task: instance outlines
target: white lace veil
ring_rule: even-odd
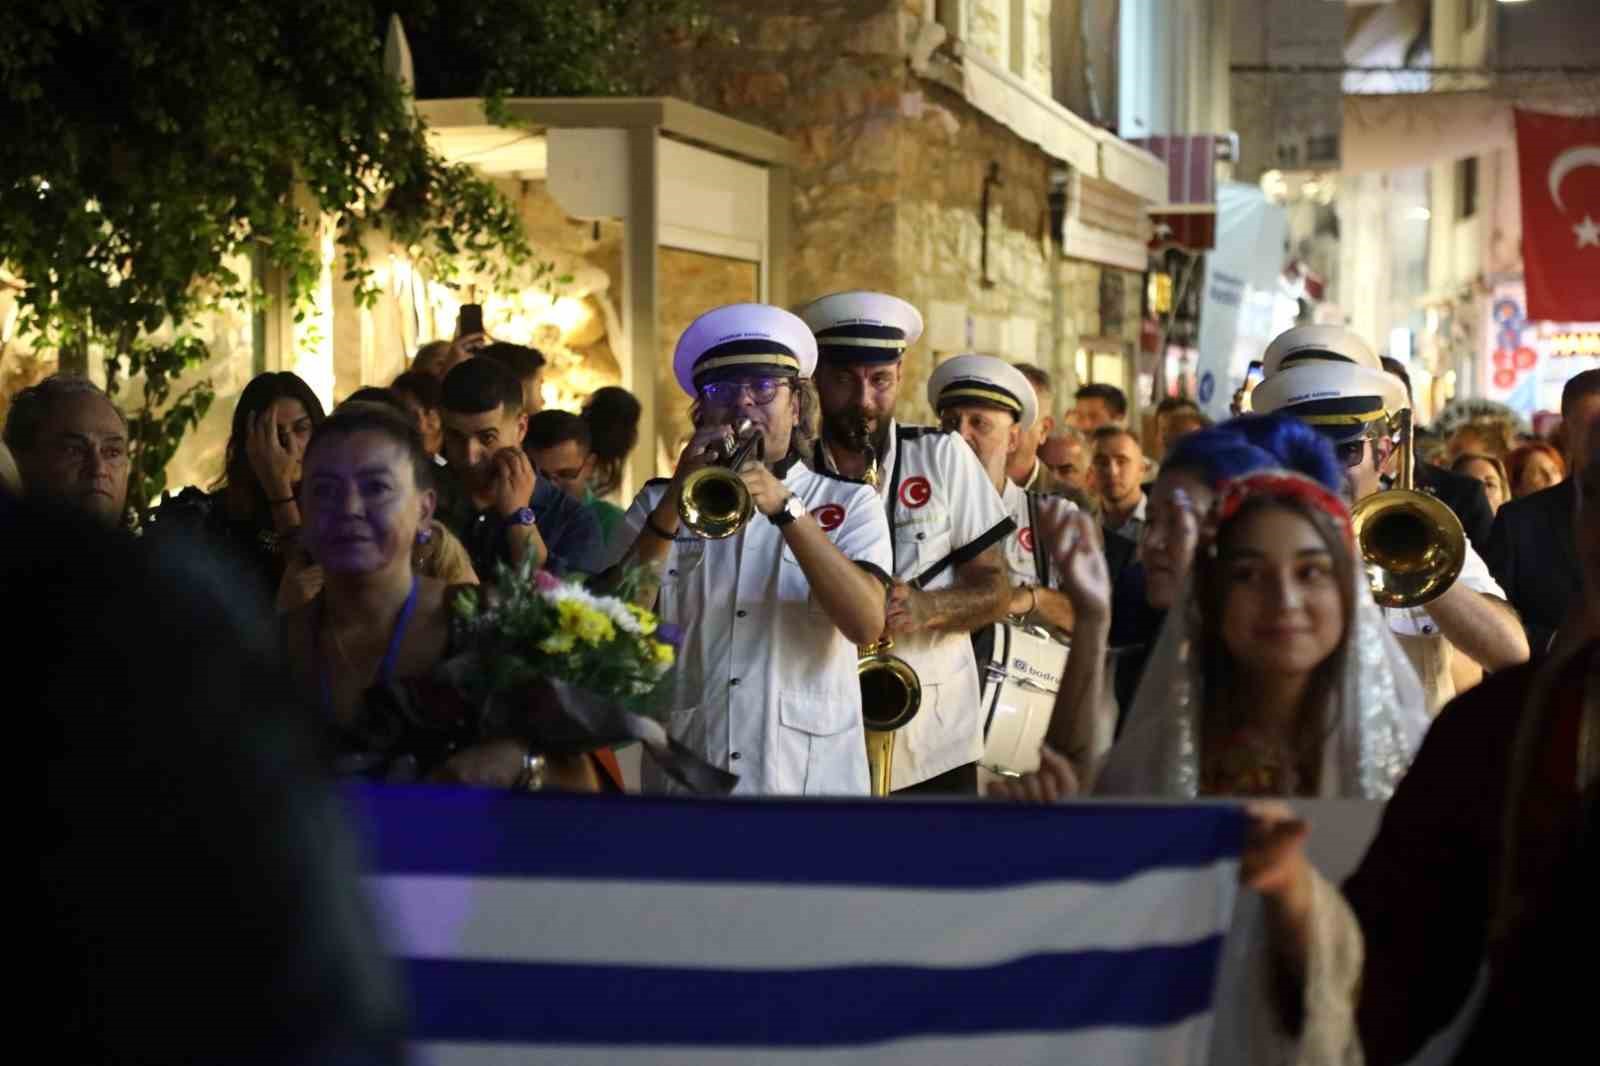
[[[1424,693],[1417,675],[1372,598],[1363,566],[1352,566],[1354,616],[1340,678],[1336,679],[1328,713],[1335,725],[1324,748],[1319,794],[1327,798],[1388,799],[1412,760],[1429,722]],[[1173,609],[1169,611],[1141,680],[1122,734],[1109,752],[1093,787],[1096,793],[1110,795],[1193,797],[1199,795],[1200,773],[1199,743],[1202,681],[1191,628],[1194,567]]]

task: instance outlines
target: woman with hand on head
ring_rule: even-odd
[[[590,792],[621,780],[610,756],[541,757],[518,735],[473,735],[460,745],[434,743],[409,749],[393,740],[396,727],[426,723],[415,737],[443,737],[462,727],[469,711],[451,687],[429,677],[453,651],[452,587],[415,573],[412,557],[419,530],[428,528],[436,501],[429,477],[432,466],[409,419],[388,406],[356,402],[339,408],[315,433],[306,454],[301,500],[306,516],[304,544],[325,575],[316,599],[284,617],[285,638],[290,660],[303,689],[325,715],[338,742],[342,771],[391,780],[425,779],[500,788],[528,787],[541,775],[552,787]]]
[[[297,495],[305,450],[314,428],[325,419],[322,404],[305,380],[287,371],[259,374],[240,392],[225,453],[225,472],[209,494],[193,487],[163,501],[150,517],[148,531],[158,533],[164,526],[203,530],[255,576],[255,591],[269,600],[277,590],[297,541],[302,519]]]

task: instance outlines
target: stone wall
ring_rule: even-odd
[[[981,114],[953,92],[929,83],[906,92],[899,141],[900,170],[906,182],[897,213],[897,292],[920,308],[929,322],[929,357],[909,363],[901,403],[907,417],[931,418],[924,396],[926,378],[937,360],[963,350],[974,350],[1015,361],[1046,361],[1053,344],[1051,283],[1053,246],[1049,236],[1048,177],[1051,161],[1040,151]],[[999,184],[990,183],[988,269],[985,277],[982,204],[992,165]],[[952,339],[943,319],[955,318],[961,334]]]
[[[1047,196],[1050,161],[1043,153],[967,104],[959,93],[913,75],[908,60],[926,8],[922,0],[785,0],[760,6],[721,0],[711,5],[718,32],[662,57],[653,88],[791,137],[800,154],[794,172],[790,297],[796,305],[841,288],[877,289],[902,295],[921,308],[932,332],[936,315],[944,326],[937,354],[931,336],[909,354],[900,415],[911,420],[930,419],[923,388],[936,358],[972,347],[1009,358],[1043,361],[1052,348],[1051,248]],[[1000,185],[992,190],[989,284],[982,278],[984,178],[991,163],[999,164]],[[1043,91],[1048,93],[1048,0],[1029,0],[1042,57]]]

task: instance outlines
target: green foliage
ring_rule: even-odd
[[[705,0],[480,0],[474,3],[444,4],[431,0],[414,0],[395,6],[406,24],[416,60],[419,98],[485,97],[493,103],[507,96],[568,96],[623,95],[641,92],[652,51],[665,42],[684,42],[707,33],[710,24]]]
[[[203,419],[215,397],[209,380],[194,381],[172,395],[181,377],[194,366],[203,365],[207,358],[206,345],[194,337],[180,337],[167,345],[152,345],[135,339],[123,359],[110,358],[106,360],[108,394],[116,397],[122,384],[118,372],[124,364],[143,377],[142,401],[136,412],[128,416],[130,455],[131,461],[128,498],[139,506],[160,496],[167,486],[166,468],[187,432]]]
[[[245,253],[282,275],[297,306],[314,290],[322,266],[312,224],[320,213],[333,217],[344,277],[371,299],[364,239],[381,230],[441,277],[460,264],[494,277],[523,270],[532,257],[514,207],[465,165],[451,165],[432,151],[398,84],[383,69],[382,36],[390,11],[400,14],[413,43],[418,72],[449,95],[586,94],[624,91],[646,40],[668,27],[688,25],[699,0],[416,0],[379,3],[355,0],[54,0],[9,19],[0,40],[0,115],[9,137],[0,161],[0,267],[28,284],[20,299],[19,331],[37,347],[80,359],[101,357],[114,384],[141,380],[145,412],[134,417],[136,492],[162,483],[161,469],[210,402],[209,384],[177,385],[208,357],[193,327],[220,302],[263,299],[227,265]]]

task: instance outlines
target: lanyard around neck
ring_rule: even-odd
[[[414,574],[408,595],[395,621],[393,630],[380,666],[377,679],[379,683],[387,683],[392,680],[403,639],[417,603],[419,582]],[[332,718],[334,712],[332,678],[322,655],[321,644],[324,599],[319,596],[316,602],[313,623],[313,645],[324,711]]]

